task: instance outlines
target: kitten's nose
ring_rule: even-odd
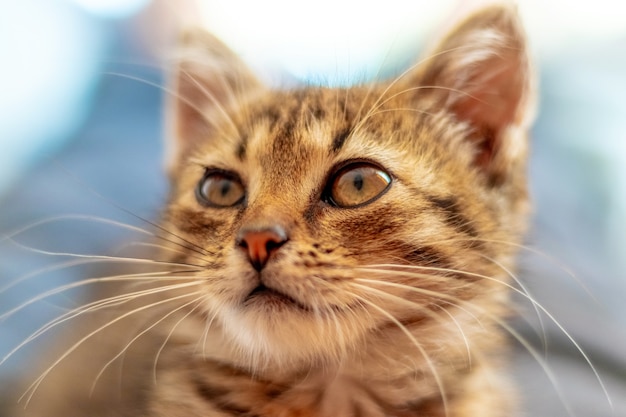
[[[243,229],[239,234],[237,238],[237,245],[247,252],[248,259],[256,271],[260,271],[265,267],[272,253],[279,249],[288,239],[285,230],[277,226],[259,229]]]

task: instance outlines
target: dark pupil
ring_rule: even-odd
[[[363,177],[360,173],[356,173],[353,182],[353,184],[356,189],[356,190],[361,191],[363,187]]]
[[[231,188],[231,184],[230,181],[226,180],[222,180],[221,183],[220,192],[222,197],[226,196],[229,192]]]

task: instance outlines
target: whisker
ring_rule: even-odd
[[[205,326],[204,331],[202,337],[202,353],[203,357],[207,358],[206,348],[208,339],[208,335],[211,327],[214,321],[218,314],[219,309],[216,309],[215,313],[211,316],[210,320],[205,320]]]
[[[153,363],[153,381],[156,386],[157,382],[157,374],[158,362],[161,355],[167,344],[174,332],[180,324],[190,316],[196,309],[202,305],[200,302],[206,298],[206,293],[191,302],[182,307],[186,307],[194,302],[198,304],[194,307],[176,322],[172,327],[155,355],[155,359]]]
[[[119,305],[126,302],[140,297],[152,295],[168,291],[180,289],[196,285],[200,285],[202,281],[196,282],[177,284],[123,294],[94,301],[72,310],[50,321],[42,326],[30,335],[3,357],[0,361],[0,366],[13,356],[18,351],[28,344],[35,340],[55,327],[61,324],[86,313],[96,311],[102,308]]]
[[[54,223],[66,220],[79,221],[81,220],[106,224],[115,226],[132,231],[147,235],[154,236],[151,232],[139,227],[114,220],[96,216],[76,214],[69,214],[67,215],[60,215],[41,219],[22,227],[7,234],[3,234],[0,238],[0,242],[3,240],[12,240],[16,237],[30,230],[47,224]]]
[[[517,332],[514,328],[504,321],[493,315],[487,316],[516,339],[540,366],[542,370],[548,378],[560,401],[569,416],[574,417],[575,415],[568,400],[564,394],[554,373],[547,362],[531,344],[527,339]],[[603,391],[609,401],[610,405],[612,409],[612,403],[606,390]]]
[[[124,257],[105,255],[80,254],[69,252],[62,252],[50,251],[36,248],[22,244],[9,238],[10,241],[15,245],[23,249],[39,254],[51,256],[78,258],[84,258],[98,261],[119,262],[123,262],[145,264],[156,264],[161,265],[191,267],[202,268],[202,265],[179,263],[181,262],[163,261],[146,258]]]
[[[183,271],[146,272],[145,273],[127,274],[120,275],[86,279],[64,285],[42,293],[28,300],[8,311],[0,315],[0,321],[2,321],[19,311],[37,302],[49,297],[66,291],[72,289],[92,284],[108,282],[117,282],[138,281],[140,282],[155,281],[157,275],[159,280],[188,280],[190,277],[178,276],[169,276],[170,274],[180,272],[194,272],[199,270],[187,270]]]
[[[485,255],[480,254],[480,256],[496,265],[504,271],[520,288],[527,296],[528,299],[536,299],[532,295],[530,291],[524,284],[513,272],[501,263],[494,259]],[[547,334],[545,326],[539,310],[537,306],[533,303],[531,303],[534,310],[538,319],[541,331],[540,337],[544,348],[544,353],[547,353]]]
[[[380,110],[384,105],[396,98],[404,94],[421,90],[440,90],[462,94],[479,102],[485,103],[484,101],[465,91],[450,87],[431,85],[424,86],[418,86],[404,89],[392,95],[372,106],[367,115],[367,116],[360,120],[354,130],[356,131],[363,126],[366,121],[377,114],[379,114],[395,110],[393,109]],[[415,109],[405,108],[407,109],[395,109],[398,110],[411,110],[423,114],[432,115],[434,114],[427,111],[422,111]]]
[[[56,360],[32,383],[20,397],[17,401],[22,402],[26,397],[26,407],[29,404],[33,396],[43,381],[56,366],[66,358],[87,340],[108,327],[132,315],[148,309],[181,299],[200,294],[202,291],[197,291],[191,293],[177,296],[155,302],[135,309],[123,314],[108,322],[104,325],[99,327],[82,338],[74,344],[62,355]]]
[[[99,380],[106,370],[111,365],[126,352],[135,341],[172,315],[192,304],[198,302],[204,298],[204,295],[195,299],[180,306],[161,317],[161,318],[142,331],[136,335],[112,358],[103,366],[95,378],[90,390],[90,396],[92,396],[97,384]],[[189,313],[182,318],[186,318],[190,313]]]
[[[400,108],[394,108],[388,109],[378,110],[370,114],[372,115],[369,116],[374,116],[378,114],[382,114],[392,112],[396,112],[400,111],[411,112],[421,114],[432,115],[434,114],[427,111],[413,108],[407,108],[409,107],[404,108],[398,107]]]
[[[556,258],[536,248],[526,245],[513,242],[499,240],[485,239],[481,239],[481,241],[500,244],[507,245],[529,252],[546,260],[569,276],[582,290],[586,292],[588,296],[592,298],[595,302],[600,303],[596,296],[592,292],[578,276],[576,273],[565,264],[561,262]]]
[[[406,69],[394,79],[388,83],[386,87],[382,92],[363,118],[359,122],[357,126],[354,130],[356,130],[362,126],[371,116],[371,112],[378,108],[381,100],[385,99],[387,93],[393,89],[402,79],[416,70],[418,67],[435,58],[458,50],[467,49],[472,48],[467,45],[463,45],[454,48],[450,48],[430,55],[420,60]]]
[[[467,274],[500,283],[525,298],[539,309],[543,313],[547,316],[550,320],[569,341],[575,348],[582,357],[593,373],[595,378],[603,392],[610,406],[613,407],[613,404],[607,389],[598,371],[586,353],[580,345],[556,318],[541,304],[527,294],[511,285],[491,277],[473,273],[467,272]],[[359,278],[358,281],[376,284],[386,285],[407,290],[415,289],[416,288],[400,284],[391,282]],[[406,275],[399,271],[386,271],[378,269],[377,272]],[[360,269],[369,269],[364,267],[359,268]],[[428,267],[418,267],[421,268],[430,268]],[[436,268],[437,271],[442,268]],[[443,294],[439,297],[445,297]],[[402,265],[403,268],[408,266]],[[398,265],[393,266],[398,267]]]
[[[185,255],[190,255],[185,250],[174,248],[160,244],[155,243],[143,242],[130,242],[125,244],[118,249],[118,252],[131,247],[142,247],[151,248],[168,251],[169,252]],[[206,261],[206,259],[195,255],[190,256],[201,261]],[[185,246],[184,249],[188,249]]]
[[[15,286],[39,275],[76,266],[87,265],[96,262],[96,261],[88,259],[78,259],[59,263],[32,271],[17,278],[8,283],[4,287],[0,287],[0,294],[14,287]],[[2,320],[2,316],[0,316],[0,321]]]
[[[355,117],[355,120],[360,121],[366,103],[369,98],[374,91],[377,86],[377,82],[370,82],[369,87],[360,105]],[[392,44],[387,50],[383,58],[378,65],[377,70],[373,77],[374,80],[379,80],[380,75],[384,66],[387,63],[394,45]],[[397,41],[397,38],[395,38],[393,43]]]
[[[206,114],[204,110],[196,104],[174,89],[165,86],[133,75],[109,71],[103,73],[106,75],[114,76],[139,82],[156,88],[168,95],[179,100],[194,110],[209,124],[214,125],[213,121],[206,117]],[[206,94],[205,90],[191,74],[186,71],[182,70],[180,71],[191,80]],[[216,99],[206,96],[215,101],[212,104],[219,106]],[[226,114],[224,114],[229,119],[231,118]]]
[[[424,348],[416,339],[412,333],[397,319],[391,314],[373,302],[352,292],[349,294],[361,301],[363,303],[368,305],[391,321],[394,324],[398,327],[418,350],[421,354],[426,362],[435,380],[439,390],[442,401],[445,416],[449,416],[448,409],[449,409],[447,397],[444,385],[440,375],[439,374],[434,363]]]
[[[212,106],[216,108],[229,124],[237,135],[241,137],[241,132],[236,124],[224,107],[221,101],[200,82],[197,79],[191,72],[180,68],[180,72],[186,76],[197,88],[204,96],[210,100]],[[231,99],[235,99],[234,92],[230,89],[229,84],[224,78],[226,78],[220,74],[224,86],[227,86],[231,95]],[[200,114],[204,114],[205,112],[198,108],[194,107]]]
[[[140,221],[145,223],[155,228],[156,229],[176,238],[185,243],[185,244],[175,241],[145,230],[144,233],[159,239],[164,240],[173,244],[195,252],[201,255],[210,255],[212,254],[202,247],[176,234],[164,227],[160,224],[149,220],[137,214],[112,200],[107,198],[77,177],[70,171],[63,166],[57,164],[58,168],[64,172],[66,176],[67,176],[82,187],[83,187],[98,198],[104,201],[108,204]]]
[[[554,373],[546,361],[530,343],[530,342],[505,321],[496,315],[490,314],[488,310],[482,308],[478,305],[441,293],[440,294],[441,299],[454,300],[454,302],[477,311],[483,316],[491,320],[506,331],[523,346],[541,367],[553,386],[561,402],[570,416],[574,416],[570,405],[562,391],[559,383]],[[407,290],[411,291],[417,288],[400,284],[390,286],[403,288]],[[403,299],[392,294],[388,295],[397,301]],[[375,282],[379,284],[387,284],[384,282]],[[461,307],[457,304],[452,304],[459,308]],[[373,288],[365,287],[367,289],[375,290]],[[468,312],[464,308],[463,311]]]
[[[411,307],[411,308],[419,310],[420,313],[424,313],[434,319],[439,319],[439,316],[433,312],[426,306],[422,306],[398,296],[388,293],[384,291],[363,285],[357,284],[352,284],[353,286],[365,291],[376,294],[383,297],[392,299],[396,302],[399,302]],[[441,306],[437,305],[435,306],[445,313],[454,323],[463,338],[467,353],[468,364],[471,366],[471,351],[468,339],[461,325],[449,311]],[[474,318],[478,324],[481,321],[472,313],[458,305],[448,300],[443,300],[448,304],[460,309]]]
[[[571,268],[556,258],[538,249],[531,246],[514,242],[504,240],[480,238],[475,237],[469,238],[460,238],[455,238],[440,240],[434,242],[431,244],[449,243],[469,241],[474,242],[491,243],[505,245],[513,247],[522,251],[528,252],[538,256],[547,261],[566,274],[583,290],[595,301],[599,303],[599,300]]]

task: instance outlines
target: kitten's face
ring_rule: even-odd
[[[202,81],[204,75],[190,71],[190,82],[179,81],[180,94],[195,98],[191,109],[179,103],[178,136],[183,137],[172,169],[173,193],[165,218],[167,228],[202,249],[178,258],[201,268],[197,276],[206,295],[203,306],[208,321],[222,331],[233,348],[246,356],[287,362],[336,359],[394,322],[424,322],[424,328],[446,322],[438,310],[478,299],[486,305],[501,297],[512,248],[497,241],[516,242],[523,229],[526,200],[523,170],[523,146],[506,144],[508,129],[519,112],[522,94],[518,92],[508,122],[504,116],[499,125],[472,121],[473,113],[460,121],[465,104],[448,97],[449,90],[417,87],[431,84],[428,70],[419,69],[394,83],[342,89],[311,88],[284,92],[269,91],[241,72],[225,91]],[[228,76],[221,74],[220,83],[228,84]],[[445,102],[458,103],[458,111]]]

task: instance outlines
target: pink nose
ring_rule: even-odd
[[[288,239],[285,231],[279,227],[270,227],[270,228],[243,230],[239,233],[237,240],[238,246],[245,250],[251,264],[257,271],[261,271],[267,263],[271,255],[281,247]]]

